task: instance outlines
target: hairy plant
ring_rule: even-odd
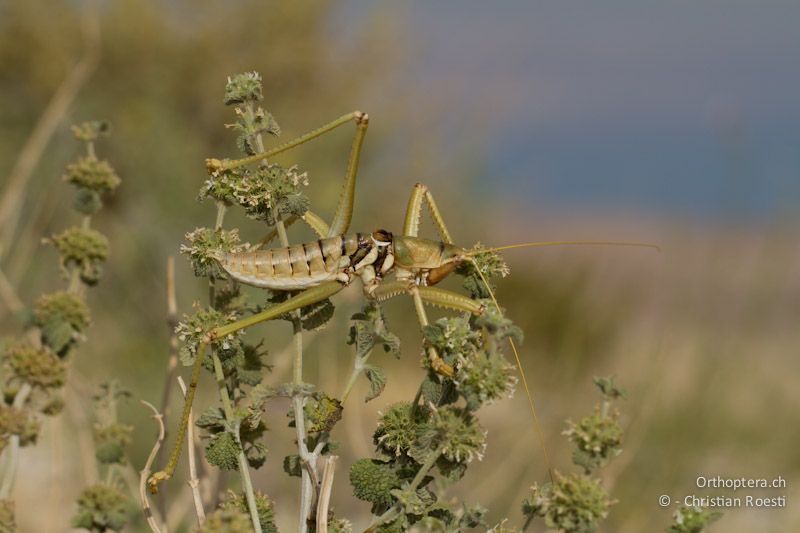
[[[85,145],[85,154],[67,166],[63,180],[76,188],[73,208],[81,217],[81,222],[45,239],[58,253],[60,270],[67,283],[66,288],[42,295],[24,315],[28,317],[24,333],[17,341],[0,343],[3,397],[0,406],[0,446],[8,456],[0,487],[3,515],[0,519],[4,524],[14,524],[13,503],[8,499],[14,484],[19,448],[35,443],[39,432],[39,415],[55,415],[63,409],[61,394],[76,347],[85,339],[85,333],[91,322],[90,310],[86,302],[86,289],[99,281],[102,275],[102,267],[109,254],[109,241],[103,234],[91,227],[92,217],[102,206],[103,198],[113,192],[122,182],[108,161],[96,157],[95,142],[110,131],[106,122],[87,122],[71,128],[75,137]],[[127,495],[105,482],[86,489],[79,501],[80,510],[72,525],[96,531],[120,530],[128,520],[119,508],[130,507]],[[95,427],[98,459],[107,464],[123,461],[122,449],[129,441],[132,428],[116,424]]]
[[[676,510],[673,516],[673,523],[666,529],[667,533],[702,533],[707,531],[708,526],[722,517],[722,512],[700,507],[690,506],[683,506]]]
[[[373,435],[374,455],[356,460],[348,471],[354,497],[371,505],[370,531],[432,530],[453,532],[482,527],[490,531],[514,531],[509,518],[489,525],[485,507],[448,496],[448,489],[468,475],[469,465],[482,459],[490,440],[478,417],[482,407],[512,396],[519,381],[504,352],[509,346],[518,360],[515,344],[522,341],[522,331],[506,317],[494,296],[493,280],[508,275],[509,269],[497,250],[476,246],[468,251],[442,242],[438,253],[459,249],[463,259],[452,265],[441,263],[437,275],[458,274],[468,296],[442,290],[436,292],[413,280],[386,282],[375,275],[363,277],[368,301],[352,317],[347,341],[354,349],[353,369],[341,395],[335,395],[303,380],[303,332],[324,326],[336,311],[328,297],[343,287],[339,282],[271,285],[275,289],[245,294],[240,283],[260,285],[252,281],[260,269],[255,258],[285,253],[293,268],[284,278],[314,271],[310,262],[327,256],[309,254],[305,244],[289,250],[288,226],[303,220],[322,238],[310,247],[334,243],[352,272],[392,236],[381,229],[372,234],[375,249],[345,253],[346,238],[337,234],[349,225],[349,214],[340,220],[339,210],[351,211],[355,170],[368,116],[358,111],[268,151],[264,140],[281,134],[276,119],[261,107],[263,92],[259,74],[247,73],[228,78],[223,101],[234,109],[235,123],[230,125],[243,159],[207,159],[209,177],[200,188],[199,199],[215,203],[214,225],[189,231],[181,248],[196,276],[206,279],[209,300],[179,321],[173,331],[182,344],[174,350],[182,363],[193,370],[178,433],[178,444],[192,425],[201,429],[205,459],[214,468],[237,473],[242,489],[231,493],[206,516],[203,502],[195,498],[199,531],[275,531],[273,500],[255,489],[250,472],[268,463],[266,405],[276,398],[288,399],[288,425],[294,429],[296,450],[280,461],[287,476],[300,478],[298,531],[351,531],[351,524],[329,508],[337,446],[330,435],[346,413],[344,406],[357,380],[363,375],[369,383],[366,403],[383,393],[390,376],[370,358],[375,348],[400,358],[400,338],[389,330],[381,302],[399,293],[412,294],[423,335],[420,381],[408,400],[385,407]],[[522,531],[538,518],[549,528],[573,532],[593,532],[614,505],[595,473],[621,452],[623,433],[613,403],[624,395],[611,379],[597,379],[603,400],[592,415],[568,424],[564,434],[574,446],[573,462],[584,471],[568,475],[552,470],[550,482],[534,485],[522,507]],[[296,165],[284,166],[266,158],[312,139],[353,119],[360,128],[355,137],[342,199],[330,226],[313,212],[305,190],[310,177]],[[265,341],[243,333],[246,327],[271,319],[285,320],[292,326],[292,381],[268,384]],[[202,368],[214,375],[219,401],[194,418],[190,407]],[[239,228],[226,226],[226,214],[235,209],[266,227],[261,237],[244,243]],[[103,457],[115,457],[127,432],[114,425],[97,434],[108,442]],[[165,469],[151,475],[147,483],[153,492],[174,473],[181,449],[175,446]],[[425,288],[428,301],[455,312],[429,322],[420,294]],[[442,235],[448,235],[428,190],[418,184],[414,193],[421,203],[424,196]],[[279,248],[258,256],[251,254],[278,239]],[[378,284],[387,283],[391,288],[379,293]],[[192,476],[189,481],[195,490],[199,481]],[[282,276],[263,274],[270,281]]]

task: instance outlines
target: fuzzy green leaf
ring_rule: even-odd
[[[209,464],[216,466],[224,470],[238,470],[238,454],[242,450],[232,434],[228,432],[221,432],[212,436],[206,446],[205,451],[206,458]]]
[[[385,373],[381,368],[371,365],[366,365],[364,368],[365,375],[370,383],[370,388],[368,393],[365,398],[365,402],[368,402],[373,399],[378,397],[382,393],[385,388],[387,380]]]

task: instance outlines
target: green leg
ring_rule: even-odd
[[[441,239],[448,244],[452,244],[453,241],[435,201],[427,186],[421,183],[417,183],[413,189],[408,204],[405,217],[403,235],[407,236],[418,237],[420,221],[423,202],[427,203],[432,218]]]
[[[217,339],[228,335],[258,323],[274,319],[284,314],[321,301],[339,292],[345,286],[338,282],[332,281],[307,289],[286,301],[271,307],[259,313],[230,324],[218,327],[208,332],[198,347],[195,361],[192,367],[191,378],[185,400],[180,423],[177,433],[177,438],[169,457],[168,463],[164,470],[155,473],[148,479],[148,485],[152,493],[157,492],[158,484],[170,478],[173,474],[180,456],[189,418],[189,414],[194,399],[207,345]]]
[[[358,111],[354,111],[335,120],[319,128],[270,150],[249,157],[233,160],[206,159],[206,165],[209,173],[214,174],[223,170],[235,168],[264,160],[312,140],[328,132],[352,121],[356,123],[356,130],[348,160],[343,186],[334,216],[325,236],[334,236],[343,234],[348,230],[352,216],[357,172],[360,155],[369,122],[368,114]],[[311,220],[305,220],[318,234],[320,230],[326,228],[323,221],[318,217],[314,216]]]
[[[338,204],[327,235],[331,237],[346,233],[349,228],[352,217],[355,191],[356,178],[361,151],[369,120],[367,113],[355,112],[353,117],[356,122],[356,132],[351,149],[346,170],[345,179]]]
[[[403,281],[395,281],[393,282],[386,282],[377,287],[373,293],[374,298],[383,301],[401,294],[410,294],[414,302],[416,313],[421,327],[427,326],[429,322],[423,303],[457,311],[468,312],[478,315],[482,313],[484,309],[483,305],[463,295],[448,290],[432,287],[422,287]],[[431,368],[437,373],[450,378],[453,374],[453,370],[438,354],[434,348],[428,347],[428,353],[431,363]]]
[[[344,115],[333,121],[307,133],[267,151],[247,157],[233,160],[229,159],[206,159],[207,170],[212,173],[224,170],[231,169],[258,162],[289,150],[293,148],[306,143],[336,128],[360,117],[368,116],[360,111],[356,111],[351,113]]]
[[[452,244],[452,239],[434,199],[427,186],[421,183],[416,183],[410,196],[406,212],[403,231],[404,236],[418,237],[423,202],[426,203],[437,231],[443,242]],[[406,289],[412,296],[420,326],[425,327],[428,323],[427,315],[424,307],[423,302],[450,307],[457,305],[456,309],[471,311],[476,304],[471,300],[456,293],[451,293],[446,299],[442,293],[449,292],[429,287],[418,287],[414,285]],[[428,347],[428,354],[432,367],[435,372],[448,377],[453,376],[453,369],[443,361],[434,348]],[[446,301],[451,305],[444,305]]]

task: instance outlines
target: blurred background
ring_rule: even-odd
[[[686,2],[610,0],[600,3],[547,0],[534,3],[311,1],[292,2],[115,0],[94,5],[65,0],[5,0],[0,8],[0,196],[8,190],[21,153],[30,156],[30,178],[14,197],[19,223],[1,228],[0,267],[25,302],[59,285],[55,252],[39,241],[70,222],[70,192],[59,176],[80,148],[69,132],[70,123],[107,118],[115,132],[97,147],[125,181],[95,223],[112,241],[112,255],[101,284],[89,293],[95,321],[76,359],[67,400],[80,405],[47,422],[39,445],[24,449],[16,495],[20,531],[64,531],[84,482],[79,450],[91,415],[87,391],[117,376],[135,398],[122,407],[122,418],[135,426],[132,464],[140,469],[155,437],[155,425],[137,399],[159,403],[167,358],[165,261],[177,252],[186,231],[213,224],[214,206],[195,200],[205,176],[204,157],[235,156],[232,110],[221,103],[226,75],[255,70],[264,78],[265,103],[289,139],[356,108],[369,112],[371,120],[360,170],[353,230],[400,229],[408,193],[417,180],[429,184],[458,243],[496,245],[535,240],[582,239],[638,240],[660,244],[660,255],[643,249],[553,248],[507,252],[512,274],[498,285],[498,298],[525,333],[523,363],[533,387],[547,444],[557,469],[571,470],[564,420],[588,415],[597,399],[591,376],[615,374],[630,396],[621,406],[626,433],[625,451],[602,475],[618,501],[602,531],[660,531],[670,522],[672,510],[658,507],[658,496],[732,494],[694,488],[696,476],[786,478],[787,509],[730,509],[716,526],[718,531],[792,531],[800,527],[796,483],[800,471],[798,407],[800,260],[795,228],[800,216],[800,31],[800,4],[783,0]],[[520,523],[519,505],[531,483],[546,481],[546,469],[522,393],[480,412],[490,437],[486,456],[452,492],[490,508],[490,519]],[[385,394],[365,406],[355,394],[333,436],[343,443],[333,504],[337,513],[364,527],[370,506],[353,498],[346,473],[353,460],[372,453],[371,437],[379,408],[412,397],[421,374],[418,362],[420,335],[408,301],[399,299],[387,306],[390,325],[403,338],[403,360],[372,356],[389,371]],[[308,335],[307,375],[328,391],[340,391],[349,373],[348,319],[363,303],[358,288],[337,296],[337,314],[326,330]],[[308,171],[314,211],[332,214],[352,134],[344,128],[285,157]],[[282,405],[271,410],[270,457],[254,481],[276,500],[280,527],[294,529],[297,483],[282,473],[281,461],[292,445]],[[260,327],[269,336],[274,383],[288,380],[286,323]],[[207,294],[182,257],[177,259],[179,308],[187,312]],[[231,216],[246,241],[262,235],[256,223]],[[189,510],[177,480],[169,488],[176,512]],[[14,334],[18,325],[0,305],[0,334]],[[201,405],[214,402],[210,379],[201,386]],[[56,94],[61,94],[61,113],[42,115]],[[29,138],[43,119],[52,121],[50,134]],[[31,141],[43,152],[25,152]]]

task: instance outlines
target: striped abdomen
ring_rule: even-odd
[[[366,254],[365,250],[369,245],[367,239],[361,234],[348,235],[326,238],[311,242],[282,248],[275,248],[250,252],[220,254],[218,260],[223,269],[234,279],[242,283],[258,287],[281,290],[303,289],[317,285],[325,281],[340,279],[342,274]]]

